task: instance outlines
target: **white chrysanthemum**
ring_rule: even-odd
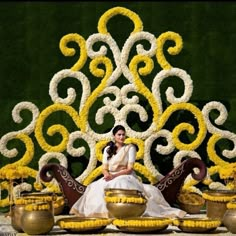
[[[209,184],[209,188],[213,190],[228,190],[228,188],[226,186],[219,182],[213,182]]]
[[[32,191],[32,185],[27,183],[22,183],[20,184],[19,184],[13,188],[13,197],[14,199],[20,197],[21,193],[22,192],[26,191],[28,192]]]
[[[60,82],[64,79],[68,77],[76,78],[77,80],[81,82],[82,86],[82,93],[80,105],[80,110],[83,106],[91,92],[89,80],[88,79],[82,72],[72,71],[68,69],[64,69],[56,73],[53,77],[50,82],[49,89],[49,94],[51,98],[54,103],[62,103],[64,104],[71,105],[74,101],[76,97],[76,93],[74,88],[69,88],[67,91],[67,97],[65,98],[61,98],[58,94],[58,86]]]

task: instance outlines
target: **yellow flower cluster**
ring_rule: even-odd
[[[151,184],[155,184],[158,181],[156,177],[152,175],[152,174],[148,169],[148,168],[144,166],[137,162],[135,162],[134,166],[134,170],[135,170],[142,174],[143,175],[149,180]]]
[[[236,209],[236,201],[232,201],[228,203],[227,203],[226,207],[227,205],[227,209]]]
[[[220,178],[224,179],[231,178],[236,178],[236,163],[229,163],[231,164],[226,164],[226,165],[220,168],[219,167],[219,172]]]
[[[203,193],[202,196],[205,200],[208,200],[216,202],[228,202],[236,198],[236,195],[228,196],[221,196],[223,195],[219,196],[213,196],[209,194],[205,193]]]
[[[54,202],[53,203],[53,207],[56,208],[57,208],[64,205],[65,203],[64,197],[58,197],[56,201]]]
[[[147,202],[148,201],[144,198],[140,197],[110,197],[106,196],[105,199],[106,202],[111,203],[130,203],[143,204]]]
[[[105,226],[111,223],[112,222],[111,219],[99,219],[91,220],[87,219],[89,220],[73,221],[75,222],[60,220],[59,219],[58,224],[61,228],[68,229],[79,229],[92,228],[96,227]]]
[[[9,205],[9,197],[5,197],[7,198],[2,199],[4,198],[0,199],[0,207],[5,207]],[[4,181],[0,183],[0,187],[1,191],[4,190],[9,190],[9,185],[8,181]]]
[[[15,204],[19,205],[19,204],[21,205],[40,202],[49,202],[53,201],[55,197],[53,196],[29,196],[25,197],[18,198],[15,200]]]
[[[6,165],[6,169],[4,166],[0,171],[0,179],[6,179],[11,180],[23,178],[29,178],[27,177],[29,176],[28,169],[22,166],[11,166],[7,167]]]
[[[200,228],[204,228],[206,229],[211,228],[215,228],[220,226],[221,222],[219,219],[199,219],[195,218],[197,219],[175,219],[173,222],[174,225],[177,226],[188,227],[192,227],[196,228],[196,227]]]
[[[173,221],[173,220],[166,218],[161,219],[157,219],[153,218],[155,219],[139,219],[141,220],[135,219],[137,220],[131,219],[116,219],[111,223],[119,227],[163,227],[168,225],[172,223]]]
[[[30,204],[26,205],[24,209],[27,211],[45,211],[50,210],[50,205],[47,203],[36,203],[34,204]]]

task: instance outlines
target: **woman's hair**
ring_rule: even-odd
[[[117,148],[114,142],[113,141],[109,141],[111,142],[108,142],[107,147],[108,145],[107,151],[108,155],[108,159],[110,159],[115,153],[116,155]],[[122,125],[118,125],[114,127],[112,131],[113,135],[115,135],[119,130],[123,130],[124,132],[126,131],[124,127]]]

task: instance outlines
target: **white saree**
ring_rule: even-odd
[[[139,180],[134,171],[129,175],[121,175],[109,181],[105,181],[103,177],[95,181],[88,185],[84,193],[72,207],[69,214],[74,214],[79,216],[88,217],[108,217],[108,211],[106,207],[104,189],[109,188],[130,189],[134,189],[142,192],[147,199],[147,206],[146,210],[142,216],[165,217],[182,217],[187,213],[179,209],[171,207],[166,201],[158,188],[150,184],[144,184]],[[108,155],[106,151],[108,147],[105,148],[103,156],[103,165],[107,165],[110,173],[116,173],[124,166],[130,165],[134,164],[136,156],[136,149],[134,145],[124,145],[118,152],[117,154],[113,155],[111,159],[108,160]]]

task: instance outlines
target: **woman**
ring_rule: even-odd
[[[88,185],[85,192],[73,206],[70,211],[70,214],[75,214],[79,216],[92,217],[108,217],[108,211],[106,207],[104,188],[134,189],[142,192],[148,200],[146,210],[142,216],[149,216],[182,217],[187,213],[177,208],[172,208],[165,200],[158,188],[149,184],[143,184],[138,178],[133,169],[136,156],[136,149],[135,145],[131,144],[128,145],[124,143],[126,136],[125,127],[118,125],[113,128],[113,133],[115,142],[109,142],[105,148],[103,154],[103,178],[100,179]]]

